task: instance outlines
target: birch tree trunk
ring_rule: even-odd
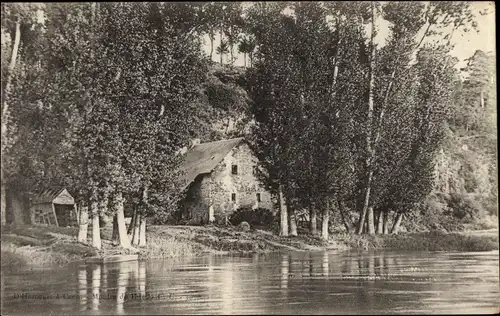
[[[383,234],[383,230],[384,216],[385,218],[384,211],[382,210],[380,210],[378,215],[377,222],[377,228],[376,233],[379,234]]]
[[[223,65],[223,54],[221,50],[220,57],[220,64]],[[222,30],[220,33],[219,31],[220,39],[220,40],[221,45],[223,40],[223,35]]]
[[[6,223],[6,210],[7,206],[6,199],[7,185],[4,176],[4,149],[7,141],[8,113],[9,106],[8,103],[8,97],[11,89],[13,73],[14,73],[17,61],[17,57],[19,49],[21,33],[20,24],[20,16],[18,16],[15,29],[14,42],[12,50],[11,58],[8,69],[5,88],[3,92],[3,99],[1,121],[1,155],[0,160],[1,166],[1,200],[0,204],[1,224],[3,227]]]
[[[374,235],[375,233],[374,216],[374,212],[373,207],[369,207],[368,209],[367,216],[367,222],[368,234],[370,235]]]
[[[78,241],[81,243],[87,244],[88,223],[88,207],[86,203],[82,203],[79,208],[80,209],[79,216],[79,224]]]
[[[148,202],[149,198],[148,191],[148,187],[149,186],[145,185],[142,192],[142,202],[141,200],[142,209],[139,214],[140,215],[139,220],[136,225],[139,225],[139,229],[138,244],[140,246],[146,246],[146,214],[148,207]],[[209,217],[209,222],[210,220],[210,215]]]
[[[331,88],[332,89],[330,95],[330,96],[333,102],[335,94],[335,87],[337,80],[339,68],[338,66],[339,62],[340,51],[342,42],[342,38],[339,38],[339,39],[336,46],[337,46],[336,53],[334,57],[333,63],[334,65],[333,78]],[[339,20],[337,20],[337,30],[340,30],[341,26],[341,24]],[[341,33],[340,31],[339,34]]]
[[[403,213],[398,213],[396,217],[395,222],[392,228],[391,233],[392,234],[397,234],[399,231],[400,227],[403,217]]]
[[[309,210],[310,216],[310,231],[311,235],[316,236],[317,234],[317,213],[315,208],[314,205],[311,205]]]
[[[117,241],[118,239],[118,226],[117,217],[115,213],[113,216],[113,220],[112,237],[112,241]]]
[[[131,219],[130,223],[127,230],[127,234],[130,239],[131,241],[133,237],[133,235],[135,224],[137,213],[137,209],[138,208],[134,207],[133,215]]]
[[[350,234],[351,228],[349,224],[346,219],[346,217],[344,213],[344,209],[339,200],[338,202],[338,206],[341,217],[341,219],[346,229],[346,232]]]
[[[329,236],[329,230],[328,232],[329,224],[329,209],[328,205],[324,207],[322,217],[322,231],[321,238],[326,241],[328,240]]]
[[[389,217],[389,213],[388,211],[384,211],[383,224],[383,234],[389,234],[389,222],[388,224]]]
[[[234,53],[233,44],[230,44],[230,52],[231,62],[229,63],[233,64],[234,62]]]
[[[212,62],[213,55],[214,45],[214,37],[210,35],[209,34],[210,40],[210,61]]]
[[[289,231],[288,230],[288,220],[287,207],[285,201],[282,186],[280,183],[279,188],[278,197],[279,201],[280,211],[280,236],[288,236]]]
[[[98,199],[93,191],[93,195],[91,198],[90,207],[90,211],[92,215],[92,245],[94,248],[101,249],[100,227],[99,218],[99,205],[96,199]]]
[[[143,214],[140,218],[140,229],[139,242],[139,246],[144,247],[145,247],[147,243],[146,236],[146,216]]]
[[[374,154],[374,149],[372,146],[373,120],[374,102],[374,88],[375,82],[374,78],[375,60],[375,49],[374,45],[375,31],[375,10],[373,2],[371,6],[372,15],[371,44],[371,53],[369,75],[369,88],[368,111],[367,127],[366,144],[367,156],[366,160],[367,174],[365,192],[363,207],[359,221],[357,234],[361,234],[364,226],[365,217],[368,210],[373,176],[373,165],[372,165]]]
[[[134,226],[132,236],[132,245],[136,246],[137,245],[139,244],[139,235],[140,225],[141,215],[138,211],[135,217]]]
[[[117,220],[118,224],[118,233],[119,245],[124,248],[130,248],[131,244],[127,234],[125,222],[124,211],[124,206],[123,208],[124,201],[123,197],[122,192],[118,190],[115,194],[113,204],[114,202],[114,208],[116,211]]]
[[[288,212],[289,220],[290,236],[297,236],[297,230],[296,217],[295,210],[293,209],[289,209]]]
[[[7,129],[8,111],[9,107],[8,102],[8,97],[11,89],[12,81],[13,74],[16,66],[19,49],[21,33],[20,24],[20,16],[18,16],[16,23],[14,42],[6,80],[5,90],[3,92],[3,98],[1,122],[2,148],[2,152],[4,145],[4,138],[6,135]],[[3,151],[2,154],[3,157]]]

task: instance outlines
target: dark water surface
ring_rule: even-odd
[[[159,260],[127,262],[102,265],[72,265],[67,267],[19,271],[13,274],[2,273],[2,315],[51,314],[281,314],[341,314],[490,313],[499,311],[499,252],[495,252],[468,253],[435,252],[291,253],[257,254],[234,256],[218,256],[210,255],[178,260]]]

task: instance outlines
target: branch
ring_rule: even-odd
[[[483,135],[475,135],[460,137],[457,138],[461,139],[465,139],[478,138],[483,137],[487,138],[492,136],[491,135],[485,134]]]
[[[415,50],[418,49],[427,35],[429,31],[431,26],[432,26],[432,22],[431,24],[430,21],[422,37],[418,43],[415,47]]]

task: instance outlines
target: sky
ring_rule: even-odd
[[[455,47],[452,53],[461,61],[472,56],[476,50],[482,50],[486,52],[493,52],[496,56],[495,37],[495,9],[494,2],[473,2],[472,5],[476,11],[482,10],[488,7],[490,14],[483,16],[477,15],[478,29],[479,33],[474,32],[462,33],[457,36],[455,42]]]
[[[466,33],[462,32],[455,33],[452,39],[452,44],[455,44],[451,54],[460,61],[456,68],[464,67],[466,63],[464,60],[472,56],[476,50],[482,50],[486,52],[492,52],[496,53],[495,44],[495,9],[494,2],[490,1],[480,1],[470,3],[477,18],[479,33],[472,31]],[[376,41],[383,45],[385,39],[388,35],[388,23],[380,18],[377,22],[378,30]],[[238,53],[237,47],[234,47],[234,54],[237,58],[234,64],[236,66],[244,66],[244,61],[243,54]],[[214,47],[213,60],[219,62],[221,57],[214,50],[220,44],[220,37],[217,35],[214,42]],[[205,40],[204,51],[208,56],[210,52],[210,42],[208,36],[205,36]],[[477,13],[487,8],[490,14],[483,16]],[[223,58],[226,64],[226,58],[229,58],[229,54]]]

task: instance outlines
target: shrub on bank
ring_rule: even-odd
[[[437,230],[452,232],[456,231],[473,230],[479,230],[497,228],[498,218],[498,206],[496,200],[493,196],[486,196],[467,193],[453,193],[449,194],[439,193],[434,193],[427,198],[415,212],[407,215],[403,224],[409,232],[419,232]]]
[[[446,233],[438,231],[431,232],[411,233],[392,235],[371,235],[341,234],[334,237],[338,243],[345,244],[348,248],[369,250],[367,249],[385,249],[415,251],[487,251],[499,249],[498,241],[498,237],[488,236],[471,236],[455,233]]]
[[[230,216],[229,221],[234,225],[238,225],[242,222],[247,222],[252,227],[256,226],[265,227],[270,227],[272,224],[275,218],[270,210],[265,208],[261,208],[253,209],[248,207],[238,209],[238,210]]]

